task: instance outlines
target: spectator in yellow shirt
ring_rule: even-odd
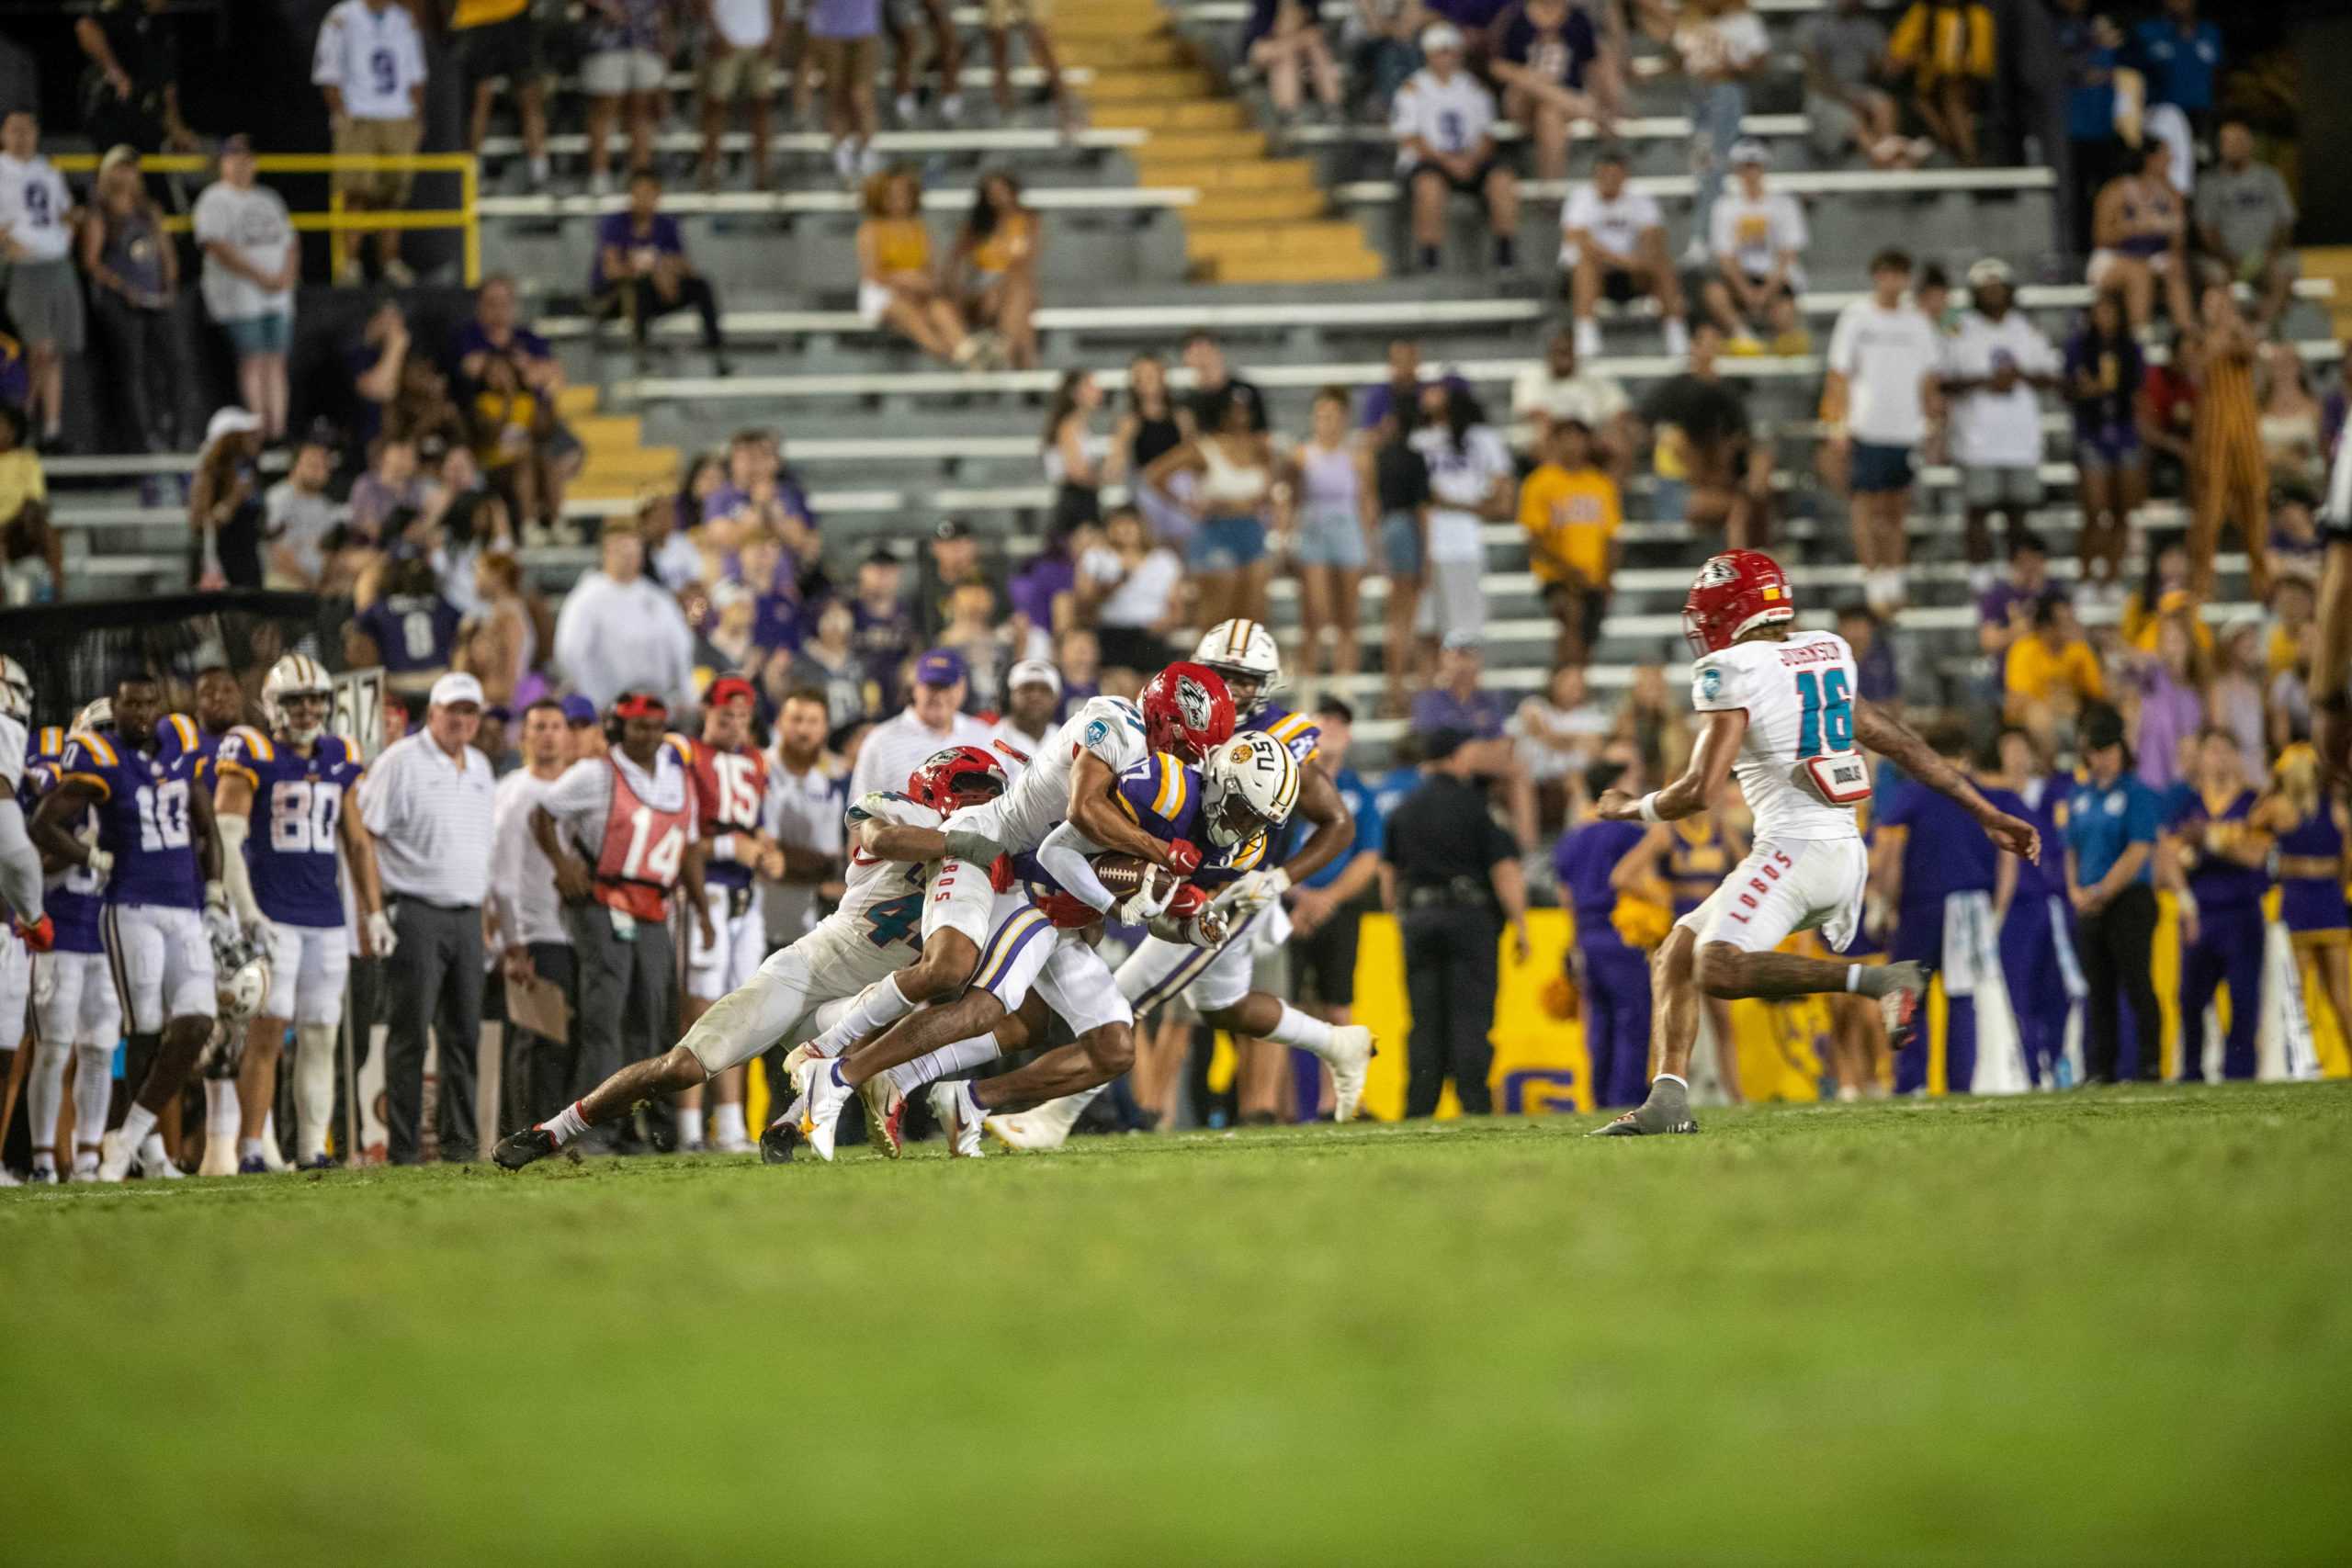
[[[2009,721],[2025,728],[2046,755],[2052,754],[2057,728],[2062,722],[2070,722],[2086,703],[2105,700],[2105,683],[2098,658],[2085,638],[2071,604],[2060,597],[2042,600],[2034,612],[2031,635],[2018,637],[2009,648],[2005,665],[2006,711]]]
[[[1890,63],[1912,70],[1919,116],[1938,141],[1969,165],[1977,162],[1975,111],[1979,83],[1990,81],[1995,70],[1995,22],[1989,6],[1965,0],[1916,0],[1896,26],[1887,46]]]
[[[1617,483],[1598,465],[1594,432],[1580,420],[1562,419],[1550,423],[1542,450],[1544,461],[1525,479],[1521,491],[1520,522],[1528,537],[1531,565],[1557,624],[1554,665],[1582,666],[1607,609],[1623,517]]]

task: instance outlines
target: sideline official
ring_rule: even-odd
[[[1386,847],[1381,871],[1384,900],[1400,917],[1410,1017],[1407,1116],[1433,1115],[1444,1083],[1451,1077],[1464,1114],[1487,1114],[1492,1108],[1488,1077],[1501,921],[1510,921],[1520,959],[1529,956],[1524,883],[1516,840],[1490,814],[1486,783],[1473,770],[1485,750],[1461,730],[1441,729],[1425,736],[1423,780],[1397,807],[1386,824]]]
[[[427,1028],[433,1028],[439,1050],[437,1134],[443,1161],[468,1161],[477,1156],[476,1058],[481,1019],[483,953],[481,911],[489,881],[495,782],[489,760],[472,745],[484,703],[481,685],[472,675],[449,672],[431,687],[424,728],[388,748],[368,771],[361,787],[363,821],[375,839],[386,906],[392,918],[397,942],[384,966],[389,1014],[385,1076],[389,1157],[394,1165],[417,1162]]]

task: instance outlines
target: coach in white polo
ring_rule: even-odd
[[[905,710],[874,728],[859,749],[854,765],[848,799],[854,801],[874,791],[903,791],[910,773],[936,750],[961,744],[987,748],[993,734],[992,727],[959,710],[967,691],[967,670],[962,657],[951,649],[933,649],[918,660],[912,694]]]
[[[476,1158],[475,1060],[481,1024],[484,960],[481,916],[492,861],[494,779],[490,761],[471,744],[480,724],[484,694],[473,675],[449,672],[432,685],[424,728],[391,745],[369,769],[361,790],[363,822],[375,837],[386,904],[394,922],[398,942],[386,965],[389,1024],[385,1070],[389,1156],[395,1165],[417,1162],[427,1028],[435,1029],[439,1045],[439,1147],[445,1162]]]

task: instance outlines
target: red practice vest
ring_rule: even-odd
[[[639,799],[617,764],[611,764],[612,786],[605,832],[594,870],[596,900],[644,921],[660,922],[666,918],[668,894],[676,884],[693,818],[691,786],[682,793],[679,808],[658,810]]]

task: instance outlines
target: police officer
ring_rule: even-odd
[[[2069,897],[2080,920],[2081,959],[2086,987],[2086,1083],[2114,1083],[2120,1066],[2120,1012],[2123,1000],[2131,1006],[2136,1043],[2135,1064],[2140,1079],[2161,1078],[2161,1018],[2152,976],[2152,949],[2157,913],[2152,874],[2159,810],[2154,793],[2132,773],[2122,721],[2113,709],[2101,706],[2086,714],[2081,736],[2086,773],[2067,801],[2065,874]]]
[[[1425,735],[1423,780],[1398,806],[1388,822],[1381,877],[1385,901],[1400,918],[1411,1020],[1406,1115],[1422,1118],[1434,1114],[1444,1082],[1451,1076],[1464,1113],[1489,1113],[1490,1032],[1498,983],[1499,920],[1509,919],[1521,962],[1529,956],[1524,882],[1516,840],[1489,813],[1486,774],[1496,771],[1495,743],[1477,741],[1460,730],[1442,729]]]

